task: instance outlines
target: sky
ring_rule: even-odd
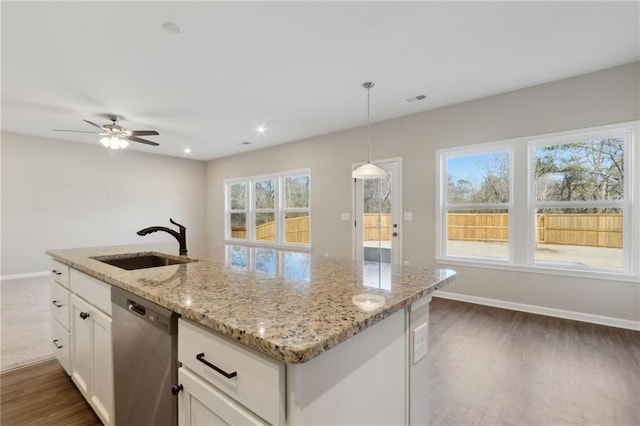
[[[505,153],[490,153],[486,154],[471,155],[460,157],[448,157],[446,167],[447,175],[452,177],[453,182],[456,182],[460,179],[464,179],[470,181],[476,187],[480,186],[483,179],[486,175],[486,164],[490,163],[491,159],[497,155],[503,154]]]

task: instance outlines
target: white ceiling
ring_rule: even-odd
[[[161,143],[157,148],[134,144],[129,149],[181,157],[185,147],[192,147],[191,158],[207,160],[366,124],[366,92],[360,83],[371,80],[377,84],[371,91],[372,122],[410,114],[640,60],[639,2],[122,2],[2,2],[2,130],[97,144],[97,135],[55,132],[51,129],[94,130],[82,118],[106,125],[105,113],[124,115],[123,125],[129,129],[156,129],[161,135],[147,138]],[[175,22],[183,29],[175,35],[163,30],[164,22]],[[267,126],[267,134],[258,136],[254,130],[259,123]],[[425,94],[428,99],[409,103],[405,98]]]

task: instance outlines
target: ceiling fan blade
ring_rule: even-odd
[[[159,135],[158,131],[152,130],[129,130],[131,131],[126,131],[128,135],[133,136],[146,136]]]
[[[158,146],[160,144],[155,142],[133,136],[123,136],[120,138],[127,140],[141,143],[154,146]]]
[[[53,129],[54,131],[67,132],[85,133],[97,134],[101,134],[101,132],[86,131],[74,130],[57,129]]]
[[[94,126],[102,130],[106,130],[103,127],[88,120],[84,119],[82,120],[89,124]]]

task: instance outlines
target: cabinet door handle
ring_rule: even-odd
[[[58,301],[57,300],[53,300],[52,302],[55,307],[59,308],[63,306],[62,304],[58,304]]]
[[[88,313],[84,312],[80,312],[79,317],[84,320],[88,318],[91,315]]]
[[[182,384],[178,384],[180,385],[173,385],[171,389],[171,391],[173,395],[177,395],[184,389]]]
[[[230,379],[238,375],[236,371],[229,373],[228,373],[204,359],[205,353],[201,353],[196,355],[196,359],[224,376],[228,379]]]
[[[62,272],[59,271],[54,269],[55,270],[50,271],[54,274],[60,276],[58,275],[62,275]]]
[[[54,341],[53,339],[53,342],[57,349],[61,349],[65,346],[59,345],[58,344],[59,339],[55,339]]]

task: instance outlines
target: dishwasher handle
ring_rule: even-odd
[[[128,310],[142,317],[145,317],[146,312],[146,308],[142,305],[131,300],[127,301],[128,306]]]

